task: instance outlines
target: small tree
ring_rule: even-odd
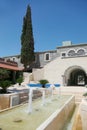
[[[33,63],[35,59],[34,52],[34,41],[32,27],[31,13],[31,9],[29,5],[28,5],[26,14],[23,20],[23,26],[21,38],[21,47],[22,45],[21,50],[21,61],[24,65],[26,71],[27,70],[27,66],[28,66]]]

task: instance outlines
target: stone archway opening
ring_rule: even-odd
[[[84,86],[86,83],[86,75],[84,71],[79,69],[77,69],[75,70],[70,73],[70,77],[69,77],[67,85],[70,86]]]
[[[85,72],[82,68],[78,66],[73,66],[75,67],[71,67],[67,69],[64,75],[65,75],[65,82],[67,86],[85,86],[87,83],[87,77]]]

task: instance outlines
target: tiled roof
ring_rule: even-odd
[[[0,68],[3,68],[12,70],[19,71],[24,69],[25,68],[21,67],[20,68],[17,66],[5,65],[7,64],[0,63]]]

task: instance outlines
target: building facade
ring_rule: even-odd
[[[87,84],[87,44],[85,44],[71,45],[73,44],[69,41],[65,42],[64,42],[62,47],[57,47],[57,52],[59,56],[55,59],[49,64],[44,67],[44,77],[48,79],[51,82],[57,82],[64,86],[83,86]]]
[[[35,68],[37,69],[33,69],[33,76],[35,81],[38,80],[40,80],[40,78],[44,78],[49,80],[50,83],[58,83],[65,86],[83,86],[87,84],[87,43],[83,44],[72,44],[72,42],[70,41],[66,41],[62,43],[62,46],[58,47],[54,50],[41,52],[36,52],[35,55],[35,62],[32,66],[31,68]],[[15,61],[19,63],[18,64],[19,66],[23,66],[20,61],[20,56],[13,56],[9,57],[4,57],[6,58],[10,58],[10,59]]]

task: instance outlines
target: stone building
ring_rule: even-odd
[[[33,77],[34,80],[37,81],[41,79],[48,79],[50,83],[58,83],[62,85],[68,86],[83,86],[87,84],[87,43],[83,44],[72,44],[72,42],[70,41],[66,41],[62,43],[62,46],[58,47],[54,50],[41,52],[36,52],[35,55],[35,63],[31,66]],[[20,56],[13,56],[9,57],[5,57],[5,58],[9,58],[17,62],[19,66],[23,66],[22,65],[20,62]]]

